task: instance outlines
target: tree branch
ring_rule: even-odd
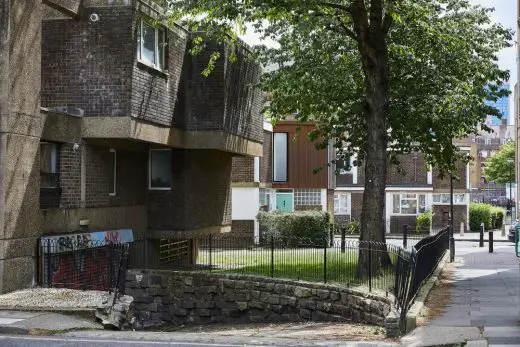
[[[318,5],[335,9],[337,9],[347,12],[351,11],[350,10],[350,8],[346,6],[334,3],[324,1],[322,2],[318,2]]]

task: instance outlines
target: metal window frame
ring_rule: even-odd
[[[161,55],[161,50],[159,49],[159,45],[167,45],[167,32],[166,28],[162,27],[154,26],[147,22],[145,19],[141,18],[140,21],[139,36],[138,49],[139,55],[138,59],[141,63],[161,71],[166,71],[166,49],[163,49]],[[144,43],[143,32],[144,24],[154,29],[154,58],[155,62],[151,62],[143,57],[143,45]],[[164,42],[159,42],[159,33],[161,30],[163,32],[163,36]],[[161,60],[162,60],[164,66],[159,65]]]
[[[148,168],[148,189],[150,190],[154,190],[171,191],[172,189],[172,182],[170,183],[170,187],[152,187],[151,177],[152,155],[152,151],[168,151],[173,155],[172,149],[170,148],[151,148],[149,149]],[[173,169],[172,171],[172,177],[173,175]],[[172,160],[173,162],[173,157]]]

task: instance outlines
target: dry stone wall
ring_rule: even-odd
[[[134,296],[134,308],[136,323],[142,327],[165,324],[196,324],[221,323],[324,321],[353,321],[385,326],[389,332],[398,329],[398,322],[393,305],[393,297],[384,293],[380,296],[351,288],[330,285],[257,277],[210,273],[155,270],[128,270],[126,278],[126,294]]]

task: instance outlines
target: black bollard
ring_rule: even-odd
[[[482,222],[482,227],[480,231],[480,234],[479,247],[484,247],[484,226]]]
[[[489,253],[493,253],[493,231],[489,231]]]

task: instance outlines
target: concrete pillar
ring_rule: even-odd
[[[39,144],[42,126],[40,116],[41,66],[41,0],[13,0],[0,2],[0,294],[18,289],[29,287],[34,284],[36,271],[36,245],[39,234],[38,222],[39,216]]]

